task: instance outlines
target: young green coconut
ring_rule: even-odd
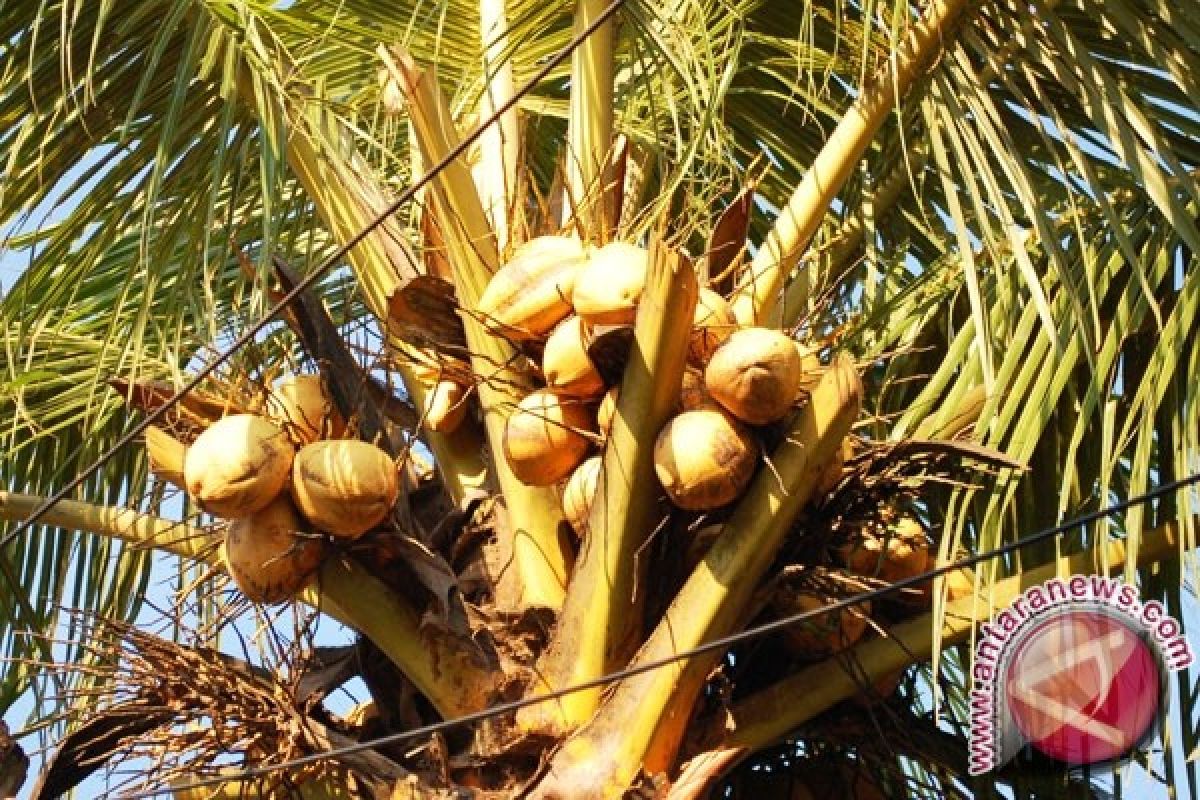
[[[565,478],[584,460],[591,445],[590,434],[595,434],[594,419],[588,407],[580,399],[564,397],[550,390],[538,390],[527,395],[508,419],[503,442],[506,457],[514,475],[526,485],[547,486]]]
[[[573,302],[576,312],[591,324],[600,325],[632,324],[644,288],[649,266],[649,252],[645,249],[625,242],[612,242],[593,252],[580,272],[575,285]]]
[[[293,471],[292,495],[301,513],[316,527],[335,536],[351,539],[357,538],[383,521],[398,497],[398,479],[393,461],[385,452],[371,444],[355,440],[328,440],[307,445],[297,454]]]
[[[267,506],[279,493],[285,484],[296,452],[284,431],[263,417],[249,414],[239,414],[222,418],[201,433],[188,449],[184,461],[184,478],[187,490],[200,507],[210,513],[232,519],[245,517]]]
[[[586,259],[587,250],[579,238],[564,236],[540,236],[518,247],[507,263],[493,275],[479,300],[477,309],[485,326],[494,334],[517,340],[537,339],[551,330],[571,313],[573,295],[579,273]]]
[[[297,444],[301,446],[325,438],[338,438],[345,434],[345,423],[337,409],[320,375],[305,374],[291,376],[281,379],[270,392],[267,401],[267,409],[271,416],[279,422]]]
[[[705,369],[705,385],[710,395],[722,406],[740,420],[755,425],[763,425],[780,419],[792,409],[802,382],[803,370],[801,358],[792,339],[777,330],[753,327],[735,331],[715,352]]]
[[[749,430],[727,414],[713,406],[680,413],[667,423],[657,437],[654,452],[655,472],[672,502],[681,508],[694,511],[715,509],[730,503],[742,493],[753,476],[758,458],[757,444]]]
[[[306,526],[286,495],[281,495],[263,509],[251,515],[234,521],[230,524],[222,549],[222,555],[228,571],[237,586],[246,597],[254,602],[270,604],[283,602],[295,596],[307,583],[320,564],[325,552],[325,543],[322,538],[306,533]]]

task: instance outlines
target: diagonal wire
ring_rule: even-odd
[[[164,415],[230,357],[247,344],[278,314],[302,293],[310,288],[330,269],[388,218],[413,198],[420,190],[467,150],[485,130],[511,109],[562,63],[624,4],[624,0],[612,0],[592,22],[572,38],[563,48],[548,59],[545,64],[508,99],[466,136],[429,170],[409,186],[385,209],[365,227],[336,250],[290,290],[260,319],[243,332],[231,345],[206,364],[173,395],[136,425],[93,463],[47,499],[11,531],[0,539],[0,551],[17,537],[27,532],[54,506],[69,495],[151,425]]]
[[[662,668],[698,655],[727,649],[733,645],[761,637],[820,615],[862,604],[911,587],[964,567],[971,567],[986,560],[1007,555],[1019,549],[1200,483],[1200,471],[1187,477],[1159,486],[1148,492],[1028,535],[1003,546],[974,554],[883,587],[847,597],[819,608],[791,615],[704,643],[694,648],[659,659],[609,673],[596,678],[557,690],[501,704],[463,716],[274,764],[250,768],[163,789],[149,790],[123,795],[130,800],[153,797],[168,791],[176,792],[259,778],[273,773],[439,733],[449,729],[487,720],[533,705],[558,699],[577,692],[606,686],[617,681]]]

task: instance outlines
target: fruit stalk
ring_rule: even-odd
[[[504,112],[479,138],[480,157],[472,171],[484,210],[495,234],[498,246],[502,251],[510,241],[509,219],[517,184],[520,150],[520,130],[517,107]],[[508,25],[505,0],[480,0],[479,9],[485,84],[478,105],[478,118],[487,119],[515,94],[512,62],[506,58]]]
[[[566,198],[563,208],[563,223],[568,226],[573,218],[582,239],[602,242],[607,240],[612,221],[610,152],[613,142],[613,107],[615,22],[610,19],[593,32],[572,54],[570,100],[566,155]],[[577,0],[573,32],[578,35],[589,27],[605,10],[609,4],[606,0]]]
[[[821,475],[859,414],[863,386],[849,357],[839,357],[813,391],[809,404],[797,415],[787,437],[772,455],[773,469],[762,469],[710,550],[686,582],[631,666],[656,661],[728,634],[742,621],[754,592],[803,506],[808,502]],[[574,796],[620,798],[641,769],[651,774],[670,768],[704,681],[720,652],[688,659],[620,681],[592,719],[561,747],[553,758],[547,776],[531,796],[544,799]]]
[[[638,584],[645,574],[638,567],[636,555],[661,515],[654,471],[653,446],[657,434],[672,412],[681,386],[698,287],[692,265],[657,241],[652,248],[649,273],[634,327],[634,343],[624,375],[581,550],[558,625],[537,672],[543,678],[530,684],[529,693],[538,694],[595,678],[625,662],[637,644],[645,589]],[[518,715],[518,724],[525,730],[559,734],[568,732],[590,717],[599,703],[600,689],[573,693],[556,702],[533,705]]]

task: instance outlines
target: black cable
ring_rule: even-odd
[[[468,149],[485,130],[511,109],[555,68],[564,61],[623,5],[624,0],[613,0],[588,26],[572,38],[564,48],[552,56],[533,76],[421,177],[403,191],[400,196],[363,229],[335,251],[280,299],[263,317],[244,332],[224,351],[204,366],[173,395],[136,425],[90,466],[49,497],[0,541],[0,551],[18,536],[27,532],[50,510],[96,472],[105,466],[115,455],[173,407],[230,357],[247,344],[279,313],[320,278],[389,217],[406,204],[415,194]]]
[[[1193,485],[1200,484],[1200,471],[1188,477],[1163,485],[1143,494],[1018,539],[1008,544],[972,555],[879,588],[841,599],[823,607],[785,617],[704,643],[692,649],[660,659],[620,670],[568,687],[543,694],[504,703],[463,716],[270,765],[246,769],[236,773],[206,778],[167,789],[149,790],[123,796],[131,800],[152,797],[167,791],[175,792],[258,778],[277,772],[442,732],[452,728],[482,721],[533,705],[557,699],[573,693],[595,688],[661,668],[691,657],[718,650],[772,633],[814,617],[874,600],[956,570],[1014,552],[1022,547],[1048,539],[1072,529],[1095,521]]]

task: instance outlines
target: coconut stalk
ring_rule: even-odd
[[[968,596],[948,604],[940,619],[928,612],[889,629],[884,636],[865,640],[848,651],[812,666],[738,702],[702,729],[696,738],[698,755],[685,767],[678,783],[688,785],[688,793],[671,793],[673,799],[697,797],[746,756],[774,744],[801,725],[841,701],[860,692],[864,682],[871,683],[896,670],[927,660],[932,655],[935,627],[940,627],[943,647],[966,641],[976,626],[1012,602],[1022,592],[1055,576],[1096,573],[1099,564],[1124,565],[1128,546],[1124,541],[1110,541],[1101,553],[1090,551],[1064,557],[993,584],[985,594]],[[1176,520],[1141,535],[1138,547],[1138,564],[1145,566],[1177,554],[1180,544],[1181,521]],[[702,772],[706,781],[698,785],[689,775]]]
[[[733,311],[741,324],[752,325],[770,319],[782,284],[818,229],[831,202],[857,167],[859,160],[899,98],[903,98],[941,55],[962,12],[973,4],[966,0],[932,0],[925,16],[914,26],[896,59],[888,60],[875,80],[867,84],[836,127],[804,176],[740,280],[732,298]],[[789,303],[794,308],[806,308],[809,278],[805,277]]]
[[[510,242],[509,220],[517,185],[520,153],[520,130],[517,107],[513,106],[482,132],[478,140],[479,158],[472,171],[483,208],[494,232],[499,250],[503,251]],[[477,107],[480,121],[488,119],[516,93],[511,60],[506,57],[508,49],[508,24],[505,0],[480,0],[479,6],[485,85]]]
[[[536,671],[540,679],[532,682],[527,692],[533,695],[589,681],[626,663],[640,639],[645,573],[639,566],[637,554],[661,518],[653,458],[655,437],[672,414],[679,395],[698,290],[696,275],[688,260],[656,239],[651,248],[650,268],[634,328],[634,343],[624,375],[580,554],[554,635]],[[600,704],[600,688],[570,694],[553,703],[541,703],[524,708],[517,716],[521,729],[556,735],[567,733],[588,719]]]
[[[772,468],[761,470],[704,559],[690,576],[647,641],[631,663],[632,667],[666,658],[731,633],[745,618],[754,592],[801,509],[805,506],[861,409],[862,383],[849,357],[839,357],[813,391],[810,401],[797,415],[785,439],[772,455]],[[695,702],[711,669],[722,655],[718,652],[694,657],[619,681],[591,720],[563,744],[552,759],[546,776],[531,796],[539,798],[571,797],[620,798],[640,771],[652,774],[671,768]]]
[[[563,207],[563,225],[574,223],[582,239],[604,242],[613,223],[610,152],[613,144],[613,107],[615,23],[610,19],[593,32],[572,54],[565,173],[565,199]],[[581,35],[610,5],[603,0],[579,0],[575,8],[574,35]]]
[[[521,580],[521,606],[561,609],[567,580],[568,546],[559,533],[563,517],[552,488],[527,486],[516,479],[502,454],[505,423],[513,408],[532,387],[531,378],[514,367],[520,354],[511,344],[489,333],[478,319],[467,313],[463,319],[472,367],[479,380],[477,388],[492,459],[490,465],[506,503],[513,535],[514,560]],[[431,185],[444,215],[442,228],[459,303],[468,310],[474,308],[500,262],[496,243],[468,170],[462,159],[457,159],[440,172]],[[459,142],[457,131],[434,74],[420,70],[405,52],[380,47],[378,54],[407,97],[417,143],[427,164],[439,163]]]
[[[458,642],[444,637],[426,636],[421,630],[419,613],[355,561],[335,557],[324,562],[315,582],[299,594],[298,599],[366,635],[410,679],[444,717],[459,715],[486,708],[495,684],[495,674]],[[138,548],[153,548],[222,569],[223,565],[211,531],[130,509],[63,499],[42,516],[42,524],[86,532],[120,540]],[[43,497],[0,491],[0,519],[24,520],[44,501]]]

